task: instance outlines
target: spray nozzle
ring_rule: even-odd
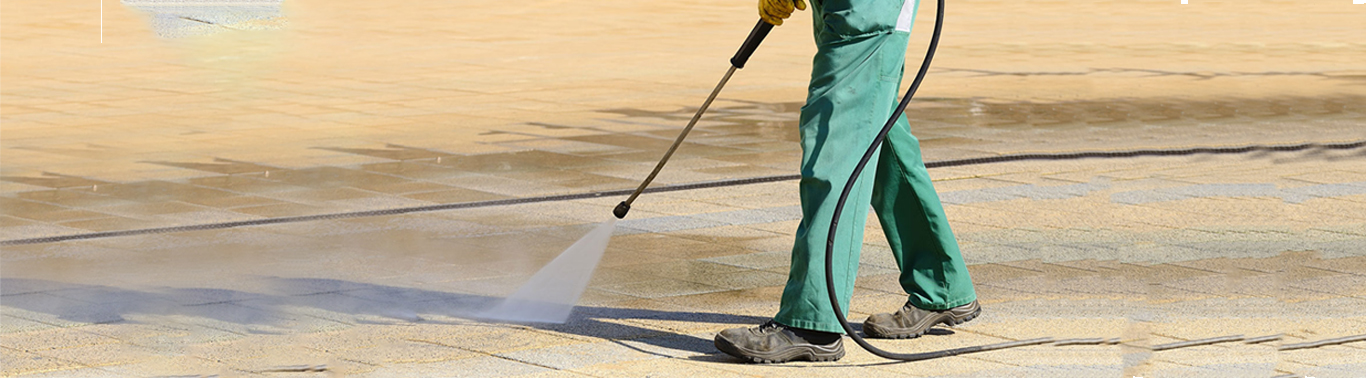
[[[617,205],[613,211],[613,214],[619,219],[623,219],[630,210],[630,206],[625,200]]]

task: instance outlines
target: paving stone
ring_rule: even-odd
[[[1285,334],[1279,344],[1362,334],[1359,257],[1366,242],[1365,155],[1358,149],[1023,161],[930,168],[986,310],[972,323],[915,340],[877,342],[895,349],[920,351],[1029,337],[1123,337],[1124,346],[1040,346],[894,365],[854,348],[841,363],[737,364],[708,343],[720,328],[758,325],[776,313],[800,216],[798,180],[644,194],[623,222],[568,324],[480,324],[473,315],[515,288],[609,214],[616,196],[337,219],[6,246],[0,261],[0,366],[39,376],[148,376],[204,374],[423,376],[779,376],[1179,376],[1360,375],[1359,346],[1350,344],[1306,351],[1274,352],[1271,345],[1228,344],[1162,352],[1142,351],[1147,345],[1231,334]],[[212,18],[220,27],[185,20],[147,24],[154,5],[101,13],[105,45],[85,31],[48,28],[89,14],[89,7],[12,4],[29,18],[6,25],[4,173],[0,193],[0,240],[77,234],[632,189],[649,171],[694,111],[746,22],[736,3],[654,7],[672,13],[653,34],[637,30],[642,7],[617,7],[610,12],[510,10],[506,4],[384,7],[356,2],[323,6],[307,1],[256,19]],[[1351,70],[1356,20],[1338,4],[1206,4],[1154,19],[1153,10],[1131,4],[987,4],[965,4],[963,26],[981,33],[961,35],[909,112],[925,159],[932,162],[1021,154],[1358,141],[1364,110]],[[811,49],[804,33],[772,33],[763,50],[712,106],[653,186],[796,174],[802,156],[797,125]],[[879,224],[870,214],[851,319],[889,310],[906,301]],[[1065,44],[1052,40],[1060,14],[1073,29],[1097,31]],[[327,372],[269,372],[295,363],[327,365]],[[736,17],[713,25],[689,21],[719,14]],[[1275,35],[1246,30],[1246,24],[1277,29]],[[805,28],[810,19],[795,16],[788,27]],[[929,32],[923,17],[914,34]]]
[[[600,290],[643,298],[654,298],[722,291],[727,289],[718,286],[670,279],[659,279],[657,280],[626,284],[611,285],[600,287]]]
[[[142,359],[134,363],[102,367],[102,370],[117,376],[200,376],[223,375],[235,373],[230,367],[222,363],[193,358],[187,358],[182,355],[159,355]]]
[[[426,363],[409,363],[383,367],[367,374],[368,376],[381,377],[406,377],[414,374],[429,375],[435,377],[477,377],[497,375],[502,376],[517,376],[545,372],[547,368],[513,361],[503,358],[491,356],[478,356],[456,360]]]
[[[486,354],[507,353],[524,349],[573,344],[581,342],[576,340],[531,330],[515,329],[495,329],[488,332],[482,332],[475,334],[464,334],[452,337],[447,336],[432,341],[465,350]]]
[[[676,377],[721,376],[733,375],[733,372],[711,368],[705,365],[698,364],[690,360],[681,358],[669,358],[612,364],[602,364],[571,370],[574,372],[592,376],[611,377],[636,377],[643,376]]]
[[[500,354],[496,356],[511,360],[539,366],[557,369],[576,369],[597,364],[626,362],[661,358],[653,355],[610,343],[588,343],[524,350]]]
[[[6,334],[0,337],[0,345],[20,351],[39,352],[46,350],[63,349],[77,347],[118,343],[120,340],[90,332],[73,332],[57,329],[48,329],[48,330],[29,332],[18,332]]]
[[[64,361],[54,358],[8,348],[0,349],[0,358],[4,362],[3,367],[4,374],[9,375],[32,374],[39,373],[74,369],[82,366],[68,361]]]
[[[703,259],[706,261],[738,266],[740,267],[756,269],[762,269],[778,267],[787,267],[790,263],[790,253],[776,252],[761,252],[757,253],[753,253],[715,258]]]

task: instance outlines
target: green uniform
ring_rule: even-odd
[[[824,272],[826,240],[835,204],[851,172],[897,105],[910,27],[919,0],[816,0],[812,2],[817,49],[807,101],[801,112],[800,130],[803,152],[800,188],[803,218],[796,235],[789,277],[775,321],[788,326],[825,332],[844,333],[829,304]],[[921,157],[918,140],[911,134],[904,113],[860,178],[844,207],[834,251],[834,276],[842,307],[847,313],[857,271],[868,204],[875,209],[901,271],[900,282],[913,306],[939,311],[973,302],[976,297],[963,259]]]

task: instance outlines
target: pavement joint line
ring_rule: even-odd
[[[377,364],[350,358],[338,357],[338,360],[343,361],[374,367],[383,367],[384,365]],[[202,360],[212,362],[219,362],[221,361],[205,358],[199,358]]]
[[[1004,365],[1019,368],[1028,366],[1020,363],[1017,363],[1005,361],[1001,361],[989,359],[977,356],[963,356],[964,359],[974,360],[982,362],[992,363]]]
[[[1054,262],[1042,261],[1041,264],[1058,267],[1059,268],[1074,270],[1077,270],[1094,273],[1101,273],[1100,271],[1081,267],[1070,266],[1068,265],[1056,263]]]
[[[1155,345],[1150,348],[1154,351],[1160,351],[1213,344],[1246,340],[1242,335],[1231,335],[1229,336],[1225,336],[1202,339],[1186,341]]]
[[[404,338],[403,340],[412,342],[428,344],[452,348],[469,352],[494,358],[506,360],[511,362],[540,367],[556,371],[562,371],[563,369],[556,368],[551,366],[534,363],[534,362],[518,360],[513,358],[501,355],[500,353],[505,353],[507,352],[493,353],[466,347],[434,341],[411,338]]]
[[[1277,334],[1273,335],[1263,336],[1245,339],[1244,342],[1246,344],[1256,344],[1268,342],[1281,340],[1284,336],[1281,334]]]
[[[1366,334],[1361,335],[1347,336],[1316,341],[1290,344],[1281,345],[1278,349],[1278,351],[1284,351],[1302,349],[1316,348],[1324,346],[1336,345],[1362,341],[1366,341]]]
[[[1335,295],[1344,298],[1366,299],[1366,298],[1356,295],[1346,295],[1340,294],[1333,292],[1316,289],[1315,288],[1302,286],[1302,284],[1298,282],[1287,284],[1287,286],[1294,288],[1316,293],[1325,294]]]
[[[220,229],[250,226],[405,214],[410,213],[563,201],[625,195],[635,192],[631,188],[607,191],[505,199],[386,209],[272,218],[178,226],[87,233],[0,241],[0,246],[49,243],[74,240]],[[1113,151],[1089,151],[1065,153],[1035,153],[1015,154],[986,157],[925,162],[926,169],[1035,160],[1072,160],[1092,158],[1118,158],[1184,156],[1202,154],[1238,154],[1254,152],[1289,152],[1316,149],[1335,149],[1342,150],[1366,148],[1366,140],[1352,142],[1332,143],[1305,143],[1289,145],[1251,145],[1236,147],[1198,147],[1178,149],[1144,149]],[[644,189],[644,193],[669,192],[797,180],[801,178],[801,174],[791,174],[710,181],[664,186]]]
[[[324,364],[320,365],[289,365],[269,368],[252,372],[256,374],[271,373],[296,373],[319,372],[327,372],[329,368]]]
[[[651,355],[658,357],[667,358],[671,359],[676,357],[657,352],[648,351],[638,347],[632,346],[624,342],[627,340],[615,339],[606,339],[607,342],[629,349],[633,350],[640,353]]]
[[[1062,339],[1054,341],[1052,345],[1056,346],[1083,345],[1104,345],[1108,340],[1104,338],[1073,338],[1071,339]]]
[[[1300,267],[1317,270],[1335,273],[1339,274],[1356,275],[1366,275],[1362,273],[1356,272],[1342,271],[1323,267],[1308,265],[1300,265]]]

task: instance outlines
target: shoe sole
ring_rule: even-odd
[[[920,337],[933,327],[940,324],[955,326],[965,323],[974,319],[980,315],[981,311],[980,305],[974,307],[971,312],[960,318],[955,317],[950,311],[944,313],[937,317],[929,318],[930,320],[925,322],[915,327],[908,328],[903,331],[895,329],[887,329],[874,324],[864,322],[864,332],[867,337],[875,338],[894,339],[908,339]]]
[[[801,359],[816,362],[831,362],[839,360],[845,353],[840,342],[836,346],[828,349],[813,345],[794,347],[779,352],[767,353],[746,350],[723,338],[717,337],[714,341],[715,347],[728,355],[755,363],[769,364],[786,362]]]

